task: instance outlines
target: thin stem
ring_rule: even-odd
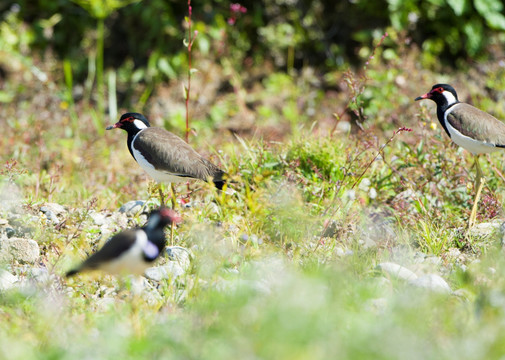
[[[191,54],[193,39],[191,28],[191,17],[192,13],[191,0],[188,0],[188,16],[187,20],[188,24],[188,43],[187,48],[188,46],[188,82],[187,87],[185,93],[186,117],[186,125],[185,138],[186,142],[189,142],[189,134],[190,130],[189,125],[189,102],[191,86],[191,79],[192,59]]]
[[[97,43],[96,66],[96,73],[97,89],[98,97],[97,104],[100,118],[103,118],[105,108],[104,103],[104,82],[103,78],[104,62],[104,35],[105,32],[104,27],[104,18],[97,18]]]

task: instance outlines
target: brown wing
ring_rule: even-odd
[[[483,142],[489,143],[497,146],[504,147],[505,145],[505,124],[489,114],[466,103],[458,103],[447,117],[447,121],[462,134]]]
[[[206,180],[210,177],[217,181],[222,179],[223,171],[200,155],[183,140],[177,136],[161,128],[147,128],[138,134],[135,141],[135,148],[140,151],[145,158],[158,170],[179,176]]]

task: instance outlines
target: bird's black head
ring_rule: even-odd
[[[435,84],[429,92],[423,95],[416,98],[415,101],[426,99],[430,99],[436,102],[438,106],[446,107],[458,102],[459,102],[455,89],[451,86],[447,84]]]
[[[113,125],[108,126],[105,130],[112,130],[110,129],[120,128],[126,131],[130,134],[134,134],[145,128],[150,127],[150,125],[148,121],[142,114],[138,113],[126,113],[121,116],[118,122]]]
[[[145,227],[147,231],[148,230],[158,228],[162,228],[173,223],[176,224],[181,221],[181,217],[174,210],[163,207],[159,208],[159,209],[151,211],[148,221]]]

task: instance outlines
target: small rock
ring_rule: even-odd
[[[140,200],[132,200],[122,205],[119,210],[120,213],[125,213],[127,216],[132,217],[136,215],[141,211],[144,206],[145,202],[146,201]]]
[[[63,217],[67,212],[65,208],[61,205],[56,203],[46,203],[45,205],[40,208],[40,212],[42,212],[46,217],[49,224],[57,224],[61,221],[58,217],[58,216],[62,216]]]
[[[115,297],[102,297],[95,299],[93,302],[95,308],[101,311],[105,311],[109,310],[114,309],[114,308],[118,301]]]
[[[21,263],[29,263],[33,264],[39,259],[40,251],[39,247],[36,241],[31,239],[17,238],[10,238],[0,242],[0,262],[6,262],[17,261]]]
[[[43,206],[40,210],[45,216],[49,224],[58,224],[60,221],[54,212],[44,207]]]
[[[182,267],[184,271],[188,270],[190,266],[190,263],[192,255],[189,250],[183,247],[177,246],[171,246],[166,248],[166,252],[167,256],[171,261],[175,262]]]
[[[92,211],[90,211],[89,215],[92,219],[95,225],[101,226],[105,224],[106,224],[106,216],[103,214],[98,212]]]
[[[0,269],[0,292],[8,290],[12,288],[17,281],[18,280],[16,276],[12,275],[10,272]]]
[[[151,283],[144,277],[136,277],[131,279],[131,290],[130,288],[131,293],[142,297],[143,301],[149,304],[153,305],[163,300],[159,292],[157,291],[156,286]]]
[[[472,301],[474,301],[476,297],[476,295],[469,290],[467,289],[461,288],[454,291],[453,294],[454,295],[465,300]]]
[[[126,228],[128,225],[128,218],[126,214],[125,213],[113,212],[110,216],[109,218],[112,225],[117,228],[122,229]]]
[[[40,208],[40,211],[44,213],[47,211],[51,211],[56,215],[64,215],[68,212],[67,211],[62,205],[55,203],[46,203],[45,205]]]
[[[145,276],[149,279],[156,281],[160,281],[164,279],[174,279],[184,274],[185,272],[183,268],[178,263],[174,262],[169,262],[165,265],[156,267],[147,268],[145,272]]]
[[[395,263],[389,262],[385,262],[380,264],[376,267],[378,268],[389,275],[395,278],[408,281],[417,278],[416,274],[410,270],[402,266]]]
[[[451,288],[443,278],[436,274],[427,274],[417,278],[409,280],[409,284],[419,288],[430,290],[439,293],[451,293]]]
[[[28,275],[30,279],[36,281],[34,282],[46,283],[50,281],[52,276],[47,269],[48,268],[37,267],[33,267],[28,271]]]
[[[483,237],[488,236],[494,233],[495,231],[500,229],[500,223],[498,222],[487,222],[485,223],[480,223],[473,226],[469,231],[470,235],[475,236]]]
[[[8,238],[9,238],[13,237],[16,233],[15,229],[11,227],[6,227],[5,230],[5,232]]]

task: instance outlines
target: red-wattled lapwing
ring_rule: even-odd
[[[437,116],[444,129],[451,139],[458,145],[469,151],[474,155],[477,174],[475,182],[476,193],[468,225],[468,229],[473,226],[476,218],[477,206],[485,179],[483,177],[478,158],[479,154],[493,152],[505,147],[505,124],[489,114],[468,104],[459,101],[456,92],[452,86],[445,84],[435,84],[429,92],[416,98],[415,101],[426,99],[432,99],[437,105]]]
[[[129,151],[138,164],[158,183],[163,182],[176,183],[183,182],[189,179],[197,179],[213,182],[217,188],[221,190],[225,182],[223,178],[225,173],[215,165],[201,156],[182,139],[163,128],[151,127],[148,121],[141,113],[127,113],[122,115],[117,123],[106,128],[107,131],[119,127],[128,133],[127,142]],[[161,203],[164,204],[163,195],[160,188]]]
[[[126,230],[115,235],[98,251],[92,255],[79,266],[75,269],[67,272],[66,276],[69,277],[83,271],[94,270],[102,270],[108,273],[117,275],[126,274],[131,274],[142,275],[147,268],[151,266],[154,260],[158,257],[165,247],[166,241],[164,230],[165,226],[176,223],[180,221],[180,216],[173,210],[165,208],[161,208],[151,212],[147,223],[144,227]]]

